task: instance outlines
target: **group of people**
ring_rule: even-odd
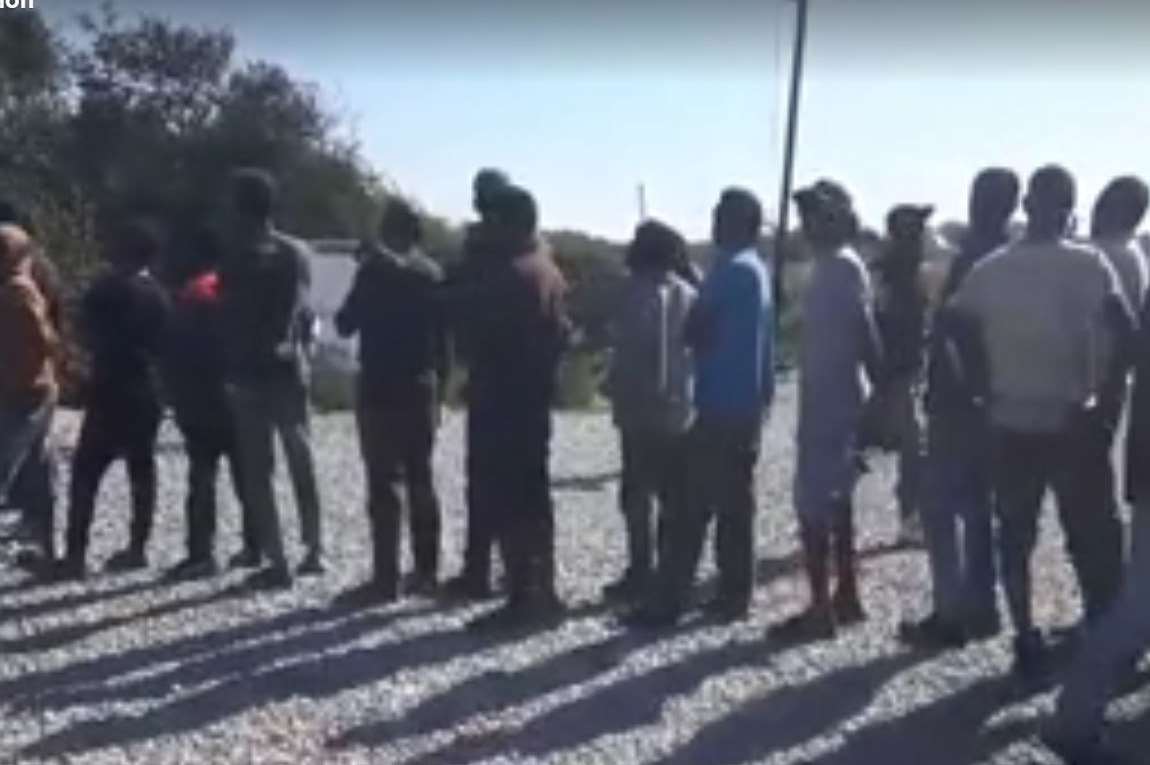
[[[826,179],[793,195],[813,265],[803,295],[794,498],[810,594],[809,608],[771,629],[773,639],[791,642],[822,640],[865,617],[857,575],[853,496],[869,446],[900,453],[898,497],[907,539],[922,538],[930,561],[934,610],[925,620],[901,625],[901,639],[919,648],[948,649],[1000,634],[996,589],[1001,580],[1015,632],[1015,671],[1026,681],[1048,672],[1047,644],[1033,619],[1030,569],[1043,495],[1052,488],[1084,602],[1085,627],[1048,742],[1071,763],[1104,762],[1099,731],[1113,677],[1150,641],[1150,507],[1150,336],[1142,331],[1150,275],[1135,236],[1148,208],[1147,185],[1130,176],[1113,181],[1095,204],[1089,240],[1073,237],[1076,184],[1067,170],[1050,165],[1034,173],[1024,193],[1012,170],[988,168],[973,182],[968,229],[940,290],[923,278],[930,206],[900,205],[889,214],[884,251],[866,264],[853,247],[861,228],[849,192]],[[325,570],[320,496],[309,435],[308,362],[314,334],[307,246],[275,228],[277,184],[265,171],[243,168],[232,175],[228,224],[195,238],[172,286],[153,276],[163,243],[149,223],[132,219],[108,239],[105,270],[83,295],[76,325],[91,358],[80,438],[74,455],[63,555],[57,556],[50,434],[58,398],[57,363],[65,325],[57,281],[29,226],[14,209],[0,208],[0,498],[21,510],[33,551],[19,561],[49,578],[83,578],[97,491],[110,463],[123,457],[131,480],[130,542],[107,563],[114,571],[145,568],[156,505],[155,441],[165,406],[172,408],[189,456],[186,557],[170,576],[195,579],[216,574],[216,482],[226,459],[242,515],[242,546],[230,565],[254,569],[253,586],[278,589]],[[357,422],[366,478],[374,565],[371,580],[342,596],[350,604],[390,603],[405,594],[485,601],[504,589],[506,603],[476,620],[475,629],[536,626],[559,618],[550,473],[551,410],[558,366],[571,337],[563,278],[539,229],[536,201],[499,170],[483,170],[474,181],[475,222],[467,228],[461,261],[446,270],[423,253],[421,216],[399,198],[389,201],[376,238],[361,247],[355,280],[334,322],[340,335],[358,338]],[[771,266],[760,247],[764,212],[752,192],[724,190],[713,212],[711,261],[701,273],[680,233],[655,219],[642,222],[626,252],[627,280],[613,325],[613,354],[606,385],[622,447],[621,499],[629,566],[603,592],[636,628],[671,627],[691,607],[694,578],[712,520],[720,585],[705,613],[724,622],[746,617],[753,596],[757,462],[775,390],[775,318]],[[440,581],[441,514],[432,459],[450,367],[466,368],[468,530],[462,573]],[[291,474],[305,551],[297,568],[289,564],[272,484],[277,433]],[[1136,507],[1129,546],[1111,453],[1122,421],[1129,422],[1126,496]],[[400,575],[401,528],[406,504],[414,571]],[[1019,237],[1010,228],[1021,200],[1028,223]],[[491,577],[496,554],[502,559],[503,582]]]

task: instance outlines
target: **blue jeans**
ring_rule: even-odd
[[[55,539],[54,463],[49,445],[49,439],[55,407],[54,399],[42,403],[24,407],[0,407],[0,496],[6,496],[10,504],[22,510],[25,528],[30,531],[34,542],[48,558],[55,557]]]
[[[967,416],[933,416],[929,423],[923,522],[931,570],[935,613],[950,624],[995,629],[998,623],[993,515],[993,499],[989,432],[987,427]]]

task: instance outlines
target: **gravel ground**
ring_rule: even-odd
[[[1047,763],[1029,741],[1052,696],[1024,696],[1006,678],[1010,654],[1005,638],[937,658],[901,650],[893,636],[898,619],[924,612],[927,575],[922,553],[895,550],[891,465],[880,461],[861,487],[860,503],[867,623],[828,644],[779,651],[764,640],[766,626],[792,613],[801,603],[794,523],[789,501],[793,406],[785,399],[765,437],[758,530],[760,583],[751,621],[726,628],[694,622],[671,634],[629,635],[597,601],[598,589],[622,567],[622,528],[615,506],[617,451],[608,419],[600,415],[561,416],[554,446],[561,590],[575,612],[560,628],[507,640],[475,638],[460,631],[475,609],[449,609],[419,601],[357,613],[331,606],[332,595],[368,574],[362,478],[351,418],[341,415],[317,418],[316,442],[332,571],[322,580],[301,582],[291,592],[256,597],[239,591],[237,575],[174,587],[157,582],[156,571],[130,576],[98,575],[82,586],[34,586],[0,561],[0,762],[167,763],[354,763],[571,762],[700,764],[773,763],[893,764]],[[183,458],[175,434],[165,431],[161,470],[162,498],[153,558],[157,568],[175,564],[182,549]],[[457,568],[463,534],[461,421],[453,416],[446,426],[437,460],[446,513],[446,570]],[[1079,605],[1056,531],[1046,530],[1040,557],[1040,620],[1060,626],[1073,622]],[[106,482],[92,549],[97,562],[110,554],[126,534],[124,479],[118,467]],[[1150,693],[1133,686],[1114,710],[1120,740],[1133,752],[1150,752]],[[236,547],[235,509],[225,501],[220,538],[225,555]],[[71,442],[77,422],[65,417],[60,440]]]

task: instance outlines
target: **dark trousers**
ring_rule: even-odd
[[[185,505],[187,536],[187,558],[199,561],[211,558],[214,554],[218,514],[217,485],[221,462],[226,460],[229,466],[233,491],[242,513],[242,530],[244,550],[253,552],[259,550],[256,526],[251,516],[250,505],[245,501],[242,488],[245,480],[236,431],[230,410],[225,409],[207,417],[203,413],[177,412],[177,420],[184,438],[188,461],[188,492]]]
[[[620,431],[622,463],[622,474],[620,484],[620,504],[626,527],[629,557],[628,577],[644,578],[651,574],[668,554],[672,519],[681,517],[686,499],[686,438],[684,434],[628,429]]]
[[[708,524],[713,516],[716,520],[716,554],[720,577],[719,592],[721,599],[740,606],[748,604],[752,593],[754,574],[754,520],[756,508],[755,471],[761,446],[761,424],[757,418],[740,423],[712,420],[701,416],[688,436],[688,496],[682,517],[674,524],[671,558],[666,572],[659,571],[668,603],[677,609],[683,606],[696,573]]]
[[[358,429],[368,485],[368,513],[372,530],[375,581],[390,590],[397,586],[399,577],[400,520],[403,509],[402,492],[406,489],[410,538],[416,571],[420,576],[435,579],[439,569],[441,526],[441,511],[435,488],[432,462],[438,417],[437,408],[431,395],[400,405],[376,405],[363,402],[358,409]]]
[[[1077,426],[1056,434],[1031,434],[999,430],[995,435],[995,478],[1000,518],[1000,553],[1003,582],[1016,630],[1023,634],[1034,630],[1031,599],[1030,561],[1036,543],[1042,499],[1047,489],[1053,487],[1069,554],[1075,569],[1083,598],[1087,620],[1093,622],[1106,612],[1120,591],[1124,566],[1124,530],[1118,514],[1109,439],[1093,428]]]
[[[492,490],[492,482],[486,478],[494,471],[488,464],[493,458],[491,453],[499,448],[499,420],[497,416],[488,416],[475,407],[469,407],[466,429],[466,488],[467,522],[466,547],[464,555],[464,576],[472,581],[489,585],[491,580],[492,553],[498,547],[502,555],[497,539],[498,500]]]
[[[550,485],[550,457],[551,415],[546,401],[537,403],[520,402],[518,406],[508,406],[479,412],[472,424],[478,425],[473,434],[476,488],[482,500],[483,511],[493,522],[495,538],[502,547],[506,568],[510,601],[514,604],[528,601],[537,597],[548,598],[555,595],[554,509]]]
[[[144,552],[152,532],[157,496],[155,450],[162,409],[154,399],[110,401],[94,401],[86,411],[73,461],[67,536],[67,557],[73,561],[83,561],[86,556],[96,499],[103,477],[114,461],[122,458],[126,462],[131,492],[132,516],[129,547],[134,552]]]

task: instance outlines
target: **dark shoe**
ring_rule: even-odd
[[[1060,737],[1055,731],[1044,731],[1040,737],[1043,744],[1067,765],[1132,765],[1132,761],[1125,759],[1109,746],[1104,736],[1100,735],[1086,741],[1075,741]]]
[[[250,576],[245,583],[249,589],[265,591],[290,589],[293,584],[292,575],[286,566],[272,566],[261,570]]]
[[[263,563],[263,557],[259,552],[252,550],[245,549],[237,553],[230,558],[228,564],[228,568],[233,570],[242,569],[257,569],[261,567]]]
[[[360,609],[392,604],[398,601],[398,590],[394,585],[389,587],[381,583],[371,581],[345,591],[334,598],[335,605],[347,608]]]
[[[59,561],[45,572],[45,578],[50,581],[55,582],[67,582],[82,581],[86,579],[88,574],[87,568],[83,560],[69,559]]]
[[[186,559],[168,571],[165,577],[168,581],[189,581],[210,578],[216,576],[219,572],[219,568],[214,558],[209,557],[205,558],[190,558]]]
[[[452,579],[445,583],[442,589],[442,594],[450,600],[463,601],[481,601],[493,599],[493,592],[490,584],[482,580],[465,574]]]
[[[1014,640],[1014,656],[1013,675],[1028,689],[1037,689],[1048,680],[1050,672],[1049,651],[1041,634],[1036,631],[1017,636]]]
[[[105,571],[113,573],[124,573],[142,570],[148,568],[148,561],[147,556],[143,551],[139,550],[126,549],[112,556],[105,565]]]
[[[414,572],[405,577],[402,587],[404,594],[410,597],[423,598],[432,598],[436,596],[439,590],[437,578],[433,575],[422,574],[417,572]]]
[[[961,628],[945,621],[936,613],[919,622],[907,622],[900,625],[899,630],[899,638],[905,645],[917,649],[929,651],[943,651],[959,649],[966,645],[966,636]]]
[[[646,604],[635,609],[621,618],[621,623],[628,628],[645,631],[666,630],[675,628],[682,619],[682,609],[676,606],[653,604]]]
[[[832,607],[834,611],[834,619],[837,626],[849,626],[861,623],[866,620],[866,615],[857,592],[853,590],[840,590],[833,598]]]
[[[548,598],[544,597],[520,602],[509,601],[504,605],[469,622],[467,628],[469,632],[483,634],[496,632],[535,630],[551,628],[561,622],[566,612],[564,605],[557,597]]]
[[[806,611],[775,626],[768,631],[768,639],[786,645],[799,645],[833,639],[838,634],[834,616],[830,609],[819,609],[812,607]]]
[[[24,550],[17,553],[14,562],[16,567],[35,576],[48,576],[58,563],[55,559],[33,550]]]
[[[314,550],[308,552],[304,559],[299,566],[297,570],[298,575],[303,576],[319,576],[326,573],[326,567],[323,560],[322,554]]]
[[[749,604],[746,600],[739,598],[733,598],[720,595],[707,602],[703,607],[703,611],[709,619],[724,624],[729,624],[746,619],[749,612]]]
[[[648,589],[649,577],[629,571],[618,580],[604,587],[602,593],[604,600],[611,602],[630,602],[644,595]]]
[[[967,639],[971,642],[981,642],[993,639],[999,636],[1002,630],[1001,619],[995,612],[967,620],[965,631]]]

